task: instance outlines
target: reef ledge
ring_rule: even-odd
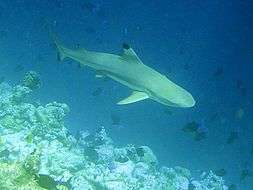
[[[108,135],[103,127],[95,134],[91,134],[86,131],[82,132],[78,138],[70,134],[64,123],[64,119],[70,108],[64,103],[53,102],[45,105],[29,101],[30,93],[37,88],[38,80],[36,85],[31,84],[27,81],[13,87],[4,82],[0,84],[0,189],[7,190],[106,190],[226,190],[227,188],[222,178],[215,175],[212,171],[203,173],[198,179],[194,179],[191,175],[190,171],[181,167],[168,168],[159,165],[156,157],[150,148],[146,146],[142,146],[128,145],[124,147],[117,147]]]

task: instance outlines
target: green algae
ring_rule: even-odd
[[[26,171],[22,164],[18,163],[11,163],[13,164],[7,163],[0,163],[0,189],[5,190],[47,190],[47,189],[40,187],[35,180],[35,176],[32,175]]]

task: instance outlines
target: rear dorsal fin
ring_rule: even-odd
[[[131,62],[132,63],[142,64],[142,62],[135,52],[128,44],[124,43],[123,44],[123,53],[121,57],[127,61]]]
[[[74,51],[76,51],[80,53],[87,53],[87,50],[84,48],[79,48]]]

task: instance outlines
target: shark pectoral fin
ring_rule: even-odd
[[[147,99],[148,98],[149,98],[147,94],[143,92],[136,91],[132,91],[134,92],[128,97],[118,102],[117,104],[120,105],[128,104],[136,102]]]
[[[133,49],[127,44],[123,44],[123,55],[122,53],[121,57],[126,60],[131,62],[132,63],[137,63],[142,64],[142,62]]]

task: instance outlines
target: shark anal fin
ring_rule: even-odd
[[[149,98],[147,94],[143,92],[137,91],[133,91],[131,95],[128,97],[118,102],[117,104],[120,105],[128,104],[136,102],[147,99],[148,98]]]
[[[95,77],[98,78],[105,78],[106,77],[104,73],[101,71],[96,71]]]

